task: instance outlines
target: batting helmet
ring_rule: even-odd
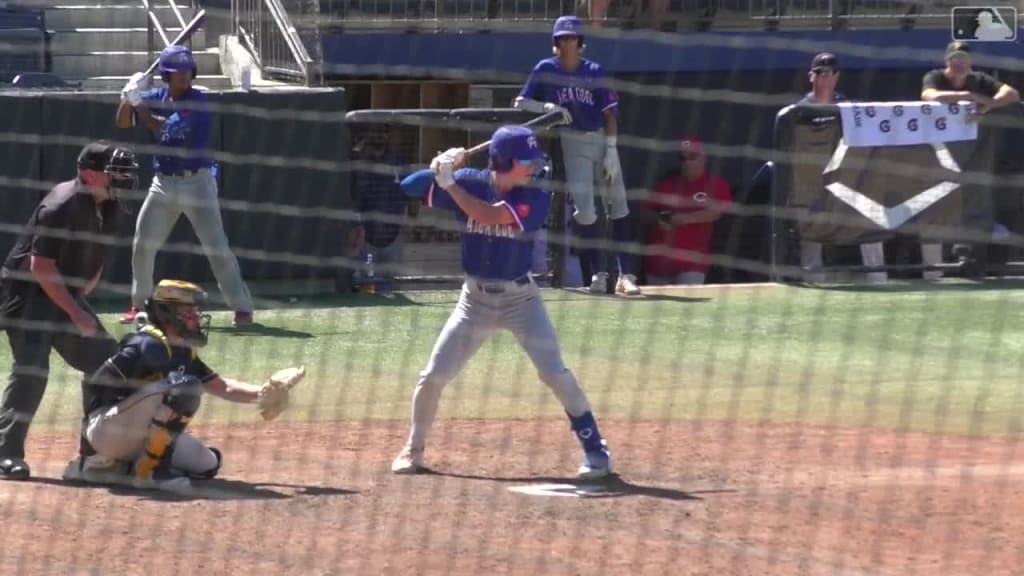
[[[577,37],[579,46],[583,47],[584,39],[582,32],[583,23],[580,18],[573,16],[561,16],[555,21],[553,29],[552,38],[553,44],[557,44],[558,37],[570,36]]]
[[[159,59],[159,68],[161,75],[165,82],[168,81],[170,73],[180,71],[191,71],[193,80],[197,75],[197,66],[192,53],[188,47],[177,45],[175,46],[169,46],[161,51]]]
[[[159,282],[153,293],[145,302],[145,308],[149,321],[159,328],[165,330],[172,326],[189,345],[202,347],[207,343],[210,314],[200,314],[199,310],[208,300],[206,292],[197,285],[186,281],[164,279]],[[194,308],[197,315],[195,326],[191,326],[180,314],[182,309]]]
[[[544,158],[544,154],[537,141],[536,137],[530,129],[522,126],[510,126],[501,126],[492,137],[489,149],[489,162],[492,169],[501,172],[506,172],[512,169],[514,161],[523,164],[532,164]]]

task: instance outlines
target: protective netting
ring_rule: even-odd
[[[670,2],[662,3],[413,2],[276,3],[316,46],[325,87],[271,87],[208,93],[211,169],[199,175],[155,176],[152,158],[165,152],[140,128],[114,128],[118,94],[66,91],[0,92],[1,246],[10,250],[50,188],[73,177],[81,147],[100,138],[135,151],[141,187],[125,197],[95,293],[80,295],[85,279],[69,283],[74,305],[95,310],[100,325],[118,340],[138,330],[121,316],[132,303],[134,244],[145,240],[160,248],[153,279],[192,282],[209,293],[209,341],[193,357],[159,340],[122,340],[122,352],[99,336],[85,337],[63,306],[34,317],[11,305],[13,294],[61,300],[12,280],[41,281],[30,265],[6,273],[1,364],[13,374],[0,409],[0,465],[31,465],[30,482],[0,482],[2,560],[12,573],[158,574],[198,569],[210,574],[1014,574],[1024,562],[1020,541],[1024,340],[1015,320],[1021,301],[1017,271],[1023,232],[1020,149],[1024,110],[1006,89],[1024,84],[1018,51],[993,42],[967,42],[972,66],[996,78],[997,101],[962,95],[944,103],[922,101],[922,78],[964,50],[946,45],[961,32],[950,2]],[[401,183],[450,147],[469,148],[491,138],[496,127],[543,116],[511,107],[534,61],[548,56],[553,18],[575,11],[586,21],[587,56],[605,65],[619,103],[617,149],[629,207],[628,229],[599,200],[596,236],[581,231],[561,127],[535,130],[548,170],[531,173],[550,201],[504,196],[516,222],[453,217],[453,198],[430,176],[415,189]],[[517,237],[531,242],[530,279],[464,277],[460,234],[484,230],[476,248]],[[183,216],[211,206],[211,181],[230,251],[218,251],[191,219],[180,216],[164,238],[136,226],[144,202],[156,195],[175,201]],[[263,421],[253,391],[281,368],[306,367],[281,417]],[[121,381],[148,392],[83,419],[83,367],[92,385]],[[117,474],[89,476],[73,466],[83,426],[100,452],[124,445]],[[189,481],[133,486],[142,450],[166,450],[169,477],[196,466]],[[797,101],[832,82],[848,103]],[[187,284],[163,283],[164,297],[189,300],[195,294]],[[476,29],[531,43],[527,57]],[[497,270],[520,256],[507,251],[477,258]],[[57,219],[39,234],[65,239],[68,221]],[[599,479],[606,455],[597,434],[608,441],[615,473]],[[469,159],[470,167],[487,168],[487,152]],[[431,34],[391,35],[397,25]],[[23,455],[16,446],[32,420]]]

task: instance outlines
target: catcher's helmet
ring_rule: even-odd
[[[190,49],[185,46],[176,45],[170,46],[161,51],[159,58],[159,69],[161,76],[165,82],[169,80],[170,73],[178,71],[191,71],[193,80],[197,75],[197,66],[192,53]]]
[[[552,39],[553,45],[557,45],[558,38],[568,36],[572,36],[578,38],[578,45],[582,48],[584,42],[584,38],[582,34],[583,23],[581,19],[575,16],[561,16],[555,22],[553,28]]]
[[[164,279],[158,283],[153,293],[145,302],[145,308],[149,322],[163,330],[173,327],[189,345],[199,347],[207,344],[210,315],[200,313],[200,309],[208,300],[207,293],[197,285],[186,281]],[[191,310],[194,314],[194,318],[182,317],[181,312]]]
[[[507,125],[499,128],[493,135],[489,148],[489,160],[491,168],[499,172],[506,172],[512,169],[514,160],[522,164],[533,164],[543,159],[544,155],[532,130],[523,126]]]

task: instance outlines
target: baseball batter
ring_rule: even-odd
[[[514,103],[514,107],[536,113],[562,112],[569,127],[559,132],[568,189],[574,205],[574,219],[581,246],[579,252],[581,263],[589,267],[593,275],[590,290],[594,293],[606,293],[609,276],[600,251],[592,246],[600,235],[595,199],[595,187],[609,197],[613,239],[622,247],[633,240],[629,222],[629,208],[617,148],[617,131],[618,98],[616,92],[607,85],[605,74],[599,64],[582,57],[584,46],[581,20],[574,16],[562,16],[555,21],[552,38],[555,57],[542,60],[535,66]],[[630,253],[620,251],[617,255],[619,274],[615,292],[631,295],[639,294]]]
[[[167,87],[147,89],[147,80],[141,72],[133,76],[122,91],[122,101],[117,111],[116,124],[118,128],[131,128],[137,119],[151,134],[162,150],[153,159],[155,176],[137,219],[132,258],[133,275],[131,308],[121,318],[122,323],[131,323],[152,291],[156,255],[182,213],[188,218],[207,256],[221,292],[234,311],[234,326],[253,324],[253,302],[223,228],[218,199],[217,183],[211,171],[213,163],[208,154],[212,115],[205,107],[206,96],[191,85],[198,71],[191,51],[186,46],[169,46],[160,53],[159,70]]]
[[[177,491],[189,489],[193,480],[214,478],[220,469],[222,460],[221,451],[207,446],[184,430],[199,409],[202,392],[207,392],[232,402],[258,403],[265,419],[276,417],[287,404],[287,391],[303,377],[305,368],[289,369],[286,378],[281,378],[282,370],[262,386],[222,378],[199,358],[198,349],[206,344],[209,315],[201,314],[199,306],[206,301],[206,293],[194,284],[176,280],[162,280],[145,303],[145,312],[136,315],[136,330],[122,338],[117,352],[83,383],[84,416],[80,457],[68,463],[63,479],[108,484],[126,484],[136,487]],[[287,380],[283,386],[277,380]]]
[[[461,262],[466,275],[459,300],[437,340],[426,368],[422,371],[413,393],[411,431],[406,444],[391,466],[394,473],[414,473],[423,470],[425,444],[436,415],[442,390],[498,328],[511,331],[529,356],[543,382],[549,386],[564,407],[572,429],[582,445],[585,456],[577,474],[583,478],[601,478],[611,472],[610,452],[600,433],[586,395],[563,362],[554,328],[543,304],[541,293],[529,272],[534,251],[534,236],[547,218],[550,208],[550,193],[529,185],[544,155],[530,129],[518,126],[503,126],[494,133],[489,149],[489,170],[467,169],[453,170],[464,162],[465,149],[450,149],[433,160],[430,170],[408,177],[403,184],[422,177],[437,179],[425,198],[427,205],[452,211],[461,225]]]

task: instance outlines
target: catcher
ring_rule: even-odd
[[[118,352],[83,382],[84,413],[79,457],[69,463],[62,477],[69,480],[186,492],[195,480],[212,479],[222,466],[222,452],[205,444],[184,430],[198,410],[203,391],[233,402],[257,404],[264,419],[275,419],[287,406],[290,389],[305,376],[305,367],[282,369],[261,386],[222,378],[198,357],[197,349],[206,344],[210,316],[199,312],[206,299],[206,293],[195,284],[176,280],[162,280],[145,303],[145,312],[135,320],[136,330],[121,339]]]

